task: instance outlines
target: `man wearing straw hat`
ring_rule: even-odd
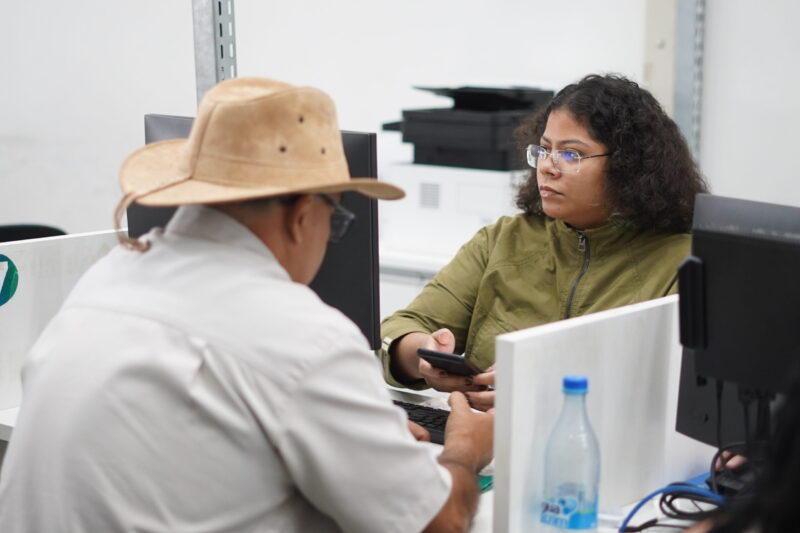
[[[88,271],[34,346],[23,369],[23,403],[0,479],[0,527],[4,533],[23,531],[354,531],[464,530],[476,506],[475,473],[490,460],[493,414],[472,413],[462,395],[454,393],[444,449],[416,441],[408,430],[403,413],[391,404],[378,364],[357,327],[306,287],[320,266],[328,240],[343,236],[352,217],[337,201],[341,191],[353,190],[382,200],[402,198],[402,190],[371,178],[350,178],[332,101],[321,91],[263,79],[236,79],[219,84],[205,96],[189,139],[151,144],[131,155],[120,170],[124,195],[116,220],[133,200],[146,205],[181,206],[164,231],[155,230],[140,241],[126,241]]]

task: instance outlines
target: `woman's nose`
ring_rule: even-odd
[[[560,175],[560,171],[557,166],[553,162],[553,158],[552,154],[548,154],[544,159],[540,159],[537,166],[539,171],[543,173],[548,175],[555,176]]]

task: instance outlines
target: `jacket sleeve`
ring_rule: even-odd
[[[464,350],[471,320],[480,285],[487,267],[489,251],[492,238],[491,233],[493,225],[480,230],[475,236],[460,249],[452,261],[440,270],[434,278],[425,286],[420,294],[406,308],[396,312],[381,323],[382,346],[378,353],[382,363],[387,383],[394,386],[421,389],[427,387],[424,382],[409,384],[399,382],[391,375],[389,349],[394,341],[411,332],[431,333],[442,328],[448,328],[453,332],[456,342],[455,351],[460,354]]]

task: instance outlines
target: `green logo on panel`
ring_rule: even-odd
[[[14,295],[16,291],[18,283],[18,271],[15,264],[7,256],[0,254],[0,306],[1,306],[8,302]]]

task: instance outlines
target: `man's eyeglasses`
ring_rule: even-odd
[[[538,145],[532,144],[527,146],[527,161],[530,166],[537,169],[549,156],[554,167],[561,172],[572,173],[579,173],[582,160],[598,157],[603,157],[611,155],[611,153],[583,156],[574,150],[556,150],[550,151]]]
[[[335,243],[341,240],[347,232],[351,223],[356,217],[356,215],[344,207],[330,196],[326,194],[316,194],[321,198],[329,205],[333,208],[330,221],[330,229],[329,242]]]

